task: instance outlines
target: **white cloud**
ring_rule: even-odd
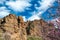
[[[31,16],[28,20],[32,21],[35,20],[39,20],[40,18],[40,17],[36,15],[32,15],[34,16]]]
[[[35,7],[38,10],[38,12],[33,12],[32,15],[30,18],[26,19],[26,17],[24,15],[23,17],[25,22],[26,20],[30,20],[32,21],[36,19],[39,20],[39,19],[42,19],[40,18],[40,15],[45,12],[49,8],[49,6],[51,6],[55,0],[42,0],[41,2],[40,1],[38,1],[41,6],[40,7],[37,7],[37,5],[35,5]],[[9,8],[15,10],[15,11],[20,11],[21,12],[24,11],[26,8],[29,9],[29,8],[26,7],[28,7],[32,5],[29,3],[31,0],[16,0],[16,1],[10,0],[10,1],[6,1],[6,0],[0,0],[0,4],[3,4],[3,2],[5,2],[6,1],[6,5],[9,6]],[[0,17],[3,17],[9,14],[9,10],[6,9],[5,7],[2,7],[0,8]],[[31,9],[30,10],[31,10]]]
[[[20,12],[24,11],[24,9],[32,5],[28,2],[30,1],[24,0],[18,0],[14,1],[10,1],[8,2],[7,0],[6,5],[10,6],[8,7],[16,11],[20,11]]]
[[[4,7],[0,7],[0,18],[2,18],[10,14],[9,11],[10,10],[8,10]]]
[[[23,16],[23,19],[26,23],[27,20],[25,16]]]
[[[52,7],[52,5],[55,0],[42,0],[42,2],[38,2],[42,5],[39,7],[39,10],[47,10],[51,5]]]
[[[41,6],[40,7],[36,7],[35,5],[35,8],[39,11],[34,15],[33,15],[29,18],[27,19],[32,21],[36,19],[41,19],[39,16],[43,13],[51,6],[53,5],[51,4],[53,4],[55,0],[42,0],[42,2],[38,1],[39,2]]]
[[[28,17],[28,20],[33,21],[34,20],[38,20],[42,18],[39,17],[42,12],[37,13],[39,14],[35,13],[35,11],[33,12],[34,16],[33,14],[29,19]]]

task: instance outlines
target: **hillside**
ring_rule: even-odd
[[[0,20],[0,40],[35,40],[36,37],[36,40],[40,40],[40,39],[43,40],[60,40],[59,36],[60,37],[59,33],[60,35],[59,31],[60,33],[60,30],[55,28],[53,23],[49,23],[44,21],[43,19],[31,21],[24,22],[22,17],[20,16],[17,17],[13,14],[11,14],[1,19]],[[38,38],[39,39],[37,39],[37,38]]]

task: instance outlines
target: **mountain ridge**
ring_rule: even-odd
[[[0,32],[1,30],[0,35],[2,35],[1,38],[2,36],[4,40],[27,40],[27,36],[35,36],[40,37],[44,40],[52,40],[50,37],[52,36],[50,35],[49,35],[51,31],[56,29],[57,28],[55,28],[53,23],[49,23],[43,20],[43,19],[31,21],[24,22],[23,18],[21,17],[23,16],[19,16],[17,17],[13,14],[11,14],[1,19],[0,20]],[[49,37],[47,37],[48,35]],[[53,32],[54,32],[55,31],[53,31]],[[54,40],[55,40],[55,39],[54,38]],[[60,39],[59,38],[59,40],[60,40]]]

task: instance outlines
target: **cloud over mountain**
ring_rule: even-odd
[[[49,6],[52,6],[55,0],[41,0],[41,1],[40,0],[9,0],[7,1],[7,0],[0,0],[0,10],[2,10],[2,11],[0,11],[0,17],[4,17],[14,11],[14,14],[22,15],[23,16],[24,20],[30,20],[31,21],[35,20],[36,18],[38,20],[42,18],[40,16],[41,16],[41,14],[43,14],[49,8]],[[39,8],[37,4],[39,4]],[[29,15],[31,15],[30,17]],[[23,13],[21,14],[21,13]],[[28,15],[28,14],[30,14]],[[37,10],[37,11],[36,11]],[[24,13],[23,12],[24,12]],[[23,15],[22,14],[23,14]],[[26,18],[27,17],[27,18]]]
[[[0,7],[0,18],[2,18],[10,14],[10,11],[8,10],[4,7]]]
[[[40,20],[38,19],[40,19],[40,15],[44,13],[50,6],[52,6],[55,1],[56,0],[51,1],[53,0],[44,0],[40,1],[42,2],[38,1],[41,6],[39,7],[34,6],[37,8],[38,12],[35,12],[35,15],[33,15],[27,20],[32,20],[32,21],[36,19]]]

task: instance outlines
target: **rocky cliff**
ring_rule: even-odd
[[[7,16],[2,19],[0,19],[0,34],[2,38],[2,39],[7,40],[27,40],[26,36],[28,36],[26,34],[26,30],[24,24],[23,18],[19,16],[19,17],[14,16],[16,15],[11,14]]]
[[[56,37],[56,40],[59,39],[57,40],[60,40],[60,39],[57,38],[59,38],[60,37],[56,34],[53,34],[58,32],[57,31],[60,32],[59,30],[56,30],[55,26],[54,28],[54,24],[49,22],[49,23],[41,19],[39,20],[30,21],[24,22],[22,17],[20,16],[16,17],[15,15],[11,14],[1,19],[0,20],[0,40],[27,40],[27,37],[30,36],[38,37],[42,37],[42,40],[53,40],[51,39],[55,40],[55,37],[54,36],[56,35],[57,39]],[[60,33],[58,33],[58,34],[59,34]]]
[[[36,20],[29,22],[26,23],[28,24],[26,28],[27,32],[27,35],[35,36],[40,37],[44,38],[42,39],[45,40],[51,40],[51,39],[47,37],[50,31],[54,30],[55,28],[53,24],[52,23],[48,23],[41,19],[40,20]]]

